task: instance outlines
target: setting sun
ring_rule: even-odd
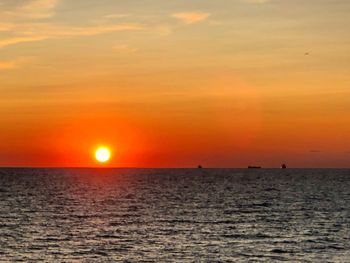
[[[95,157],[98,162],[103,163],[104,163],[110,160],[111,154],[110,150],[106,147],[101,147],[97,149],[95,153]]]

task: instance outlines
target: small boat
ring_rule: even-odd
[[[248,166],[248,169],[260,169],[263,167],[259,166]]]
[[[286,164],[282,164],[281,167],[281,169],[287,169],[287,168]]]
[[[203,167],[200,165],[198,165],[198,169],[202,169]]]

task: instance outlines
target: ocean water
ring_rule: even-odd
[[[304,262],[350,262],[350,170],[282,169],[263,169],[259,170],[235,169],[0,169],[0,262],[142,262],[276,262],[281,261]]]

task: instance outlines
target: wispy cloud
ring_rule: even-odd
[[[96,23],[107,23],[112,21],[121,20],[127,18],[128,18],[132,15],[131,14],[123,13],[118,14],[119,13],[115,14],[108,14],[98,18],[92,20]]]
[[[112,14],[104,15],[103,18],[106,19],[116,19],[128,17],[130,16],[130,14],[122,13],[120,14]]]
[[[55,9],[59,2],[59,0],[34,0],[20,7],[19,11],[22,11],[22,14],[30,18],[38,19],[47,18],[53,16],[55,13]]]
[[[120,24],[111,24],[97,25],[82,27],[76,27],[62,26],[47,24],[49,25],[43,25],[37,28],[38,34],[42,34],[48,38],[62,38],[66,37],[85,36],[91,36],[111,32],[119,31],[140,30],[144,28],[141,24],[131,23],[122,23]]]
[[[12,23],[1,23],[1,20],[0,22],[0,32],[10,31],[14,29],[15,25]]]
[[[143,25],[136,23],[127,23],[121,22],[117,23],[109,20],[120,17],[119,18],[128,16],[128,14],[113,14],[102,17],[102,20],[98,21],[91,21],[89,25],[83,26],[79,26],[59,24],[51,22],[50,20],[46,21],[40,20],[45,18],[47,19],[52,17],[55,13],[57,5],[60,3],[60,0],[26,0],[23,5],[19,5],[10,10],[0,12],[0,32],[7,32],[6,36],[0,38],[0,48],[23,43],[35,42],[50,39],[58,39],[85,36],[92,36],[110,32],[139,30],[143,29]]]
[[[182,12],[178,13],[172,14],[173,17],[180,20],[184,23],[189,24],[197,23],[206,20],[210,15],[210,13],[202,12]]]
[[[18,68],[26,64],[30,63],[33,59],[32,57],[19,57],[19,58],[11,60],[4,61],[0,61],[0,71],[13,69]]]
[[[167,36],[171,34],[173,29],[173,27],[171,25],[167,24],[159,24],[161,25],[156,25],[153,30],[154,30],[160,34],[162,36]]]
[[[45,40],[50,39],[57,39],[73,37],[84,36],[92,36],[110,32],[123,31],[132,31],[139,30],[143,29],[143,25],[139,24],[126,23],[116,24],[94,25],[93,26],[79,27],[63,26],[52,24],[43,24],[24,24],[14,25],[16,32],[15,36],[0,39],[0,48],[12,45],[29,42],[33,42]]]
[[[43,19],[48,18],[54,16],[55,12],[55,10],[59,2],[59,0],[30,0],[32,1],[27,1],[23,4],[18,6],[12,11],[10,11],[2,12],[1,15],[7,17],[7,18],[32,19]]]
[[[138,48],[131,47],[127,45],[115,45],[114,47],[113,45],[113,50],[116,52],[124,54],[129,54],[134,53],[138,51]]]

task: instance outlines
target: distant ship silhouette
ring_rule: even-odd
[[[287,168],[286,164],[282,164],[281,167],[282,169],[286,169]]]
[[[200,165],[198,165],[198,169],[202,169],[203,167]]]
[[[259,166],[248,166],[248,169],[260,169],[263,167]]]

